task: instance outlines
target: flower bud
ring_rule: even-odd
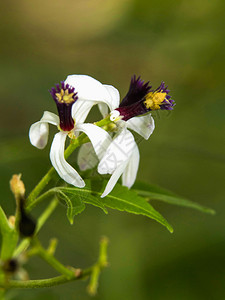
[[[16,272],[18,268],[18,261],[15,259],[10,259],[5,261],[4,261],[2,265],[2,268],[5,273],[11,273],[11,274]]]
[[[22,199],[21,198],[19,206],[20,214],[20,218],[18,226],[19,231],[22,236],[26,237],[30,237],[34,234],[36,227],[36,223],[31,217],[29,214],[27,214],[24,208],[24,200]]]
[[[25,187],[23,181],[19,178],[21,178],[21,174],[14,174],[12,177],[11,181],[10,179],[10,186],[11,190],[13,193],[17,201],[20,198],[24,198],[25,192]]]

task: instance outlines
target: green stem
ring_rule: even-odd
[[[47,279],[35,280],[22,281],[14,280],[10,281],[10,282],[7,286],[7,288],[12,288],[27,289],[42,288],[55,286],[69,282],[82,279],[88,276],[92,273],[92,268],[84,270],[83,270],[79,276],[73,276],[75,277],[69,279],[65,276],[63,275]]]
[[[56,173],[55,169],[52,167],[40,181],[33,190],[28,197],[26,201],[27,206],[28,205],[33,202],[35,198],[39,195],[44,188],[50,181],[52,178]]]
[[[38,240],[33,240],[35,249],[34,247],[35,254],[37,254],[57,271],[63,275],[68,279],[70,279],[74,277],[75,275],[74,270],[71,270],[66,267],[62,264],[52,255],[46,250],[44,249]]]
[[[107,237],[104,236],[100,241],[100,247],[98,263],[101,268],[103,268],[107,266],[108,264],[108,258],[107,253],[109,241]]]
[[[92,296],[95,296],[97,292],[99,282],[99,278],[101,270],[99,266],[98,265],[94,265],[96,266],[93,266],[93,270],[90,276],[90,280],[89,284],[87,288],[88,293]]]
[[[0,230],[3,232],[9,232],[13,229],[10,226],[7,218],[4,211],[0,205]]]
[[[37,204],[41,202],[46,198],[55,193],[53,189],[51,189],[44,193],[40,196],[35,199],[34,200],[34,201],[26,206],[26,211],[28,212],[32,210]]]
[[[48,248],[47,247],[47,252],[52,255],[56,254],[55,253],[56,248],[58,243],[58,240],[56,238],[52,238],[50,241]]]
[[[89,139],[83,132],[77,139],[73,140],[72,139],[70,144],[65,151],[64,156],[66,160],[79,146],[80,146],[85,143],[89,142]]]
[[[0,229],[2,236],[1,255],[1,259],[4,260],[10,259],[16,247],[18,240],[18,234],[15,229],[16,228],[11,227],[5,214],[3,210],[0,205]]]
[[[98,262],[91,267],[84,270],[76,269],[72,271],[68,269],[63,266],[63,270],[65,271],[65,269],[70,272],[69,276],[66,274],[59,276],[47,279],[22,281],[12,280],[7,283],[7,286],[4,286],[4,283],[0,283],[0,288],[3,287],[8,289],[10,288],[14,288],[29,289],[49,287],[55,286],[76,280],[83,279],[90,275],[96,280],[92,281],[92,287],[89,286],[88,290],[90,287],[94,293],[96,290],[98,283],[99,274],[100,270],[107,266],[107,255],[108,239],[103,237],[100,243],[100,248]],[[49,256],[51,256],[44,248],[44,260],[46,256],[49,263]],[[41,250],[40,249],[40,245],[37,241],[37,251]],[[96,272],[97,269],[97,274]]]
[[[36,186],[31,192],[28,198],[27,199],[27,204],[28,206],[32,204],[32,203],[38,196],[44,188],[50,181],[52,178],[56,173],[55,169],[53,168],[51,168],[47,173]],[[71,139],[71,144],[66,148],[64,155],[66,160],[74,151],[74,150],[83,144],[88,142],[89,140],[87,136],[83,133],[76,139],[72,140]],[[106,118],[98,122],[94,123],[95,125],[100,127],[108,124],[111,123],[109,117]]]
[[[57,198],[53,198],[53,199],[41,215],[38,220],[35,234],[37,234],[43,226],[49,217],[55,209],[57,207],[58,203],[59,203]]]
[[[107,254],[108,242],[109,242],[107,238],[105,237],[103,237],[100,242],[100,248],[98,262],[92,267],[93,269],[91,275],[89,284],[87,288],[89,294],[93,296],[96,295],[99,282],[99,277],[102,269],[108,265]]]

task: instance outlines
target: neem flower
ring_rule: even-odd
[[[147,140],[153,132],[155,127],[154,120],[149,112],[160,109],[167,110],[173,109],[174,104],[174,100],[168,95],[169,91],[163,81],[161,84],[156,90],[152,90],[152,86],[149,86],[149,82],[145,83],[139,77],[133,76],[128,92],[118,107],[119,99],[119,94],[114,94],[111,104],[113,108],[110,113],[110,119],[116,124],[117,132],[104,154],[98,165],[98,172],[101,174],[113,174],[106,186],[105,190],[102,195],[102,197],[106,196],[113,188],[121,175],[122,175],[122,184],[130,188],[135,181],[138,169],[140,156],[137,145],[132,134],[128,129],[131,129],[139,134]],[[78,158],[78,163],[81,168],[86,169],[88,168],[92,157],[92,167],[97,161],[91,150],[84,152],[86,156],[82,155],[82,149],[81,147]],[[107,116],[107,111],[105,108],[103,116]],[[101,108],[104,106],[101,103]]]
[[[107,132],[99,127],[92,124],[83,123],[93,105],[104,102],[111,108],[111,103],[114,92],[114,88],[111,86],[101,84],[100,82],[89,76],[85,75],[69,75],[66,80],[50,90],[50,93],[56,103],[58,111],[58,116],[51,112],[45,111],[41,120],[33,124],[30,128],[29,135],[31,144],[40,149],[43,149],[46,145],[48,140],[49,128],[48,124],[52,124],[58,127],[59,132],[55,134],[50,151],[50,159],[59,176],[68,183],[78,187],[84,187],[85,183],[76,170],[67,163],[64,157],[65,140],[67,136],[74,138],[76,133],[78,135],[80,131],[85,133],[89,138],[95,150],[96,155],[100,158],[102,157],[102,147],[107,147],[111,140]]]

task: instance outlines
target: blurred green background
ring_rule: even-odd
[[[0,156],[0,166],[1,204],[8,214],[13,213],[14,204],[8,183],[13,173],[22,173],[28,193],[50,166],[49,155],[50,142],[46,150],[40,151],[30,145],[28,137],[29,126],[40,118],[44,110],[56,112],[56,108],[47,90],[70,74],[88,74],[104,83],[111,84],[118,88],[122,98],[127,91],[132,74],[141,75],[143,79],[148,80],[157,88],[162,79],[167,83],[177,104],[173,113],[155,114],[156,128],[151,138],[140,143],[141,160],[138,179],[159,185],[197,202],[215,209],[216,216],[205,215],[195,211],[154,202],[155,207],[163,214],[174,227],[174,233],[170,234],[159,224],[144,217],[111,211],[108,216],[98,209],[89,207],[76,218],[73,227],[67,222],[64,206],[59,206],[40,234],[43,244],[47,246],[49,238],[56,237],[60,241],[56,254],[65,264],[87,268],[97,258],[99,238],[104,234],[110,238],[109,256],[110,266],[102,273],[98,294],[94,299],[138,299],[142,300],[151,299],[225,299],[225,268],[224,175],[225,171],[224,138],[225,125],[224,120],[225,103],[224,98],[225,2],[221,0],[162,1],[158,0],[71,0],[57,1],[49,0],[17,1],[9,0],[0,2],[0,29],[1,41],[0,50],[1,104],[0,133],[1,137]],[[13,291],[9,295],[15,299],[78,299],[89,299],[85,289],[88,282],[73,282],[62,286],[41,290]],[[32,279],[57,275],[38,258],[31,260],[27,267]],[[55,132],[52,126],[51,138]],[[38,209],[32,213],[39,215]]]

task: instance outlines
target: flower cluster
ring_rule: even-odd
[[[55,134],[50,151],[50,159],[54,168],[62,179],[68,183],[81,188],[85,186],[85,182],[74,168],[66,162],[64,155],[65,143],[67,136],[71,139],[76,139],[80,132],[84,132],[88,137],[91,142],[81,146],[78,155],[78,164],[81,170],[86,170],[94,167],[98,165],[97,169],[100,174],[112,174],[102,195],[104,197],[109,194],[122,174],[122,184],[130,188],[133,184],[136,178],[139,164],[139,151],[133,135],[129,130],[130,129],[136,132],[147,140],[153,132],[155,125],[150,112],[154,110],[171,110],[175,104],[171,97],[167,88],[163,82],[155,91],[149,84],[134,76],[131,80],[130,86],[127,94],[120,103],[120,96],[118,90],[110,85],[105,85],[90,76],[84,75],[70,75],[65,80],[50,90],[51,95],[57,105],[58,115],[45,111],[41,120],[32,125],[29,132],[30,141],[37,148],[42,149],[46,146],[48,139],[49,127],[48,123],[58,126],[59,132]],[[110,122],[106,128],[89,123],[84,123],[92,107],[97,104],[104,118],[109,118]]]

